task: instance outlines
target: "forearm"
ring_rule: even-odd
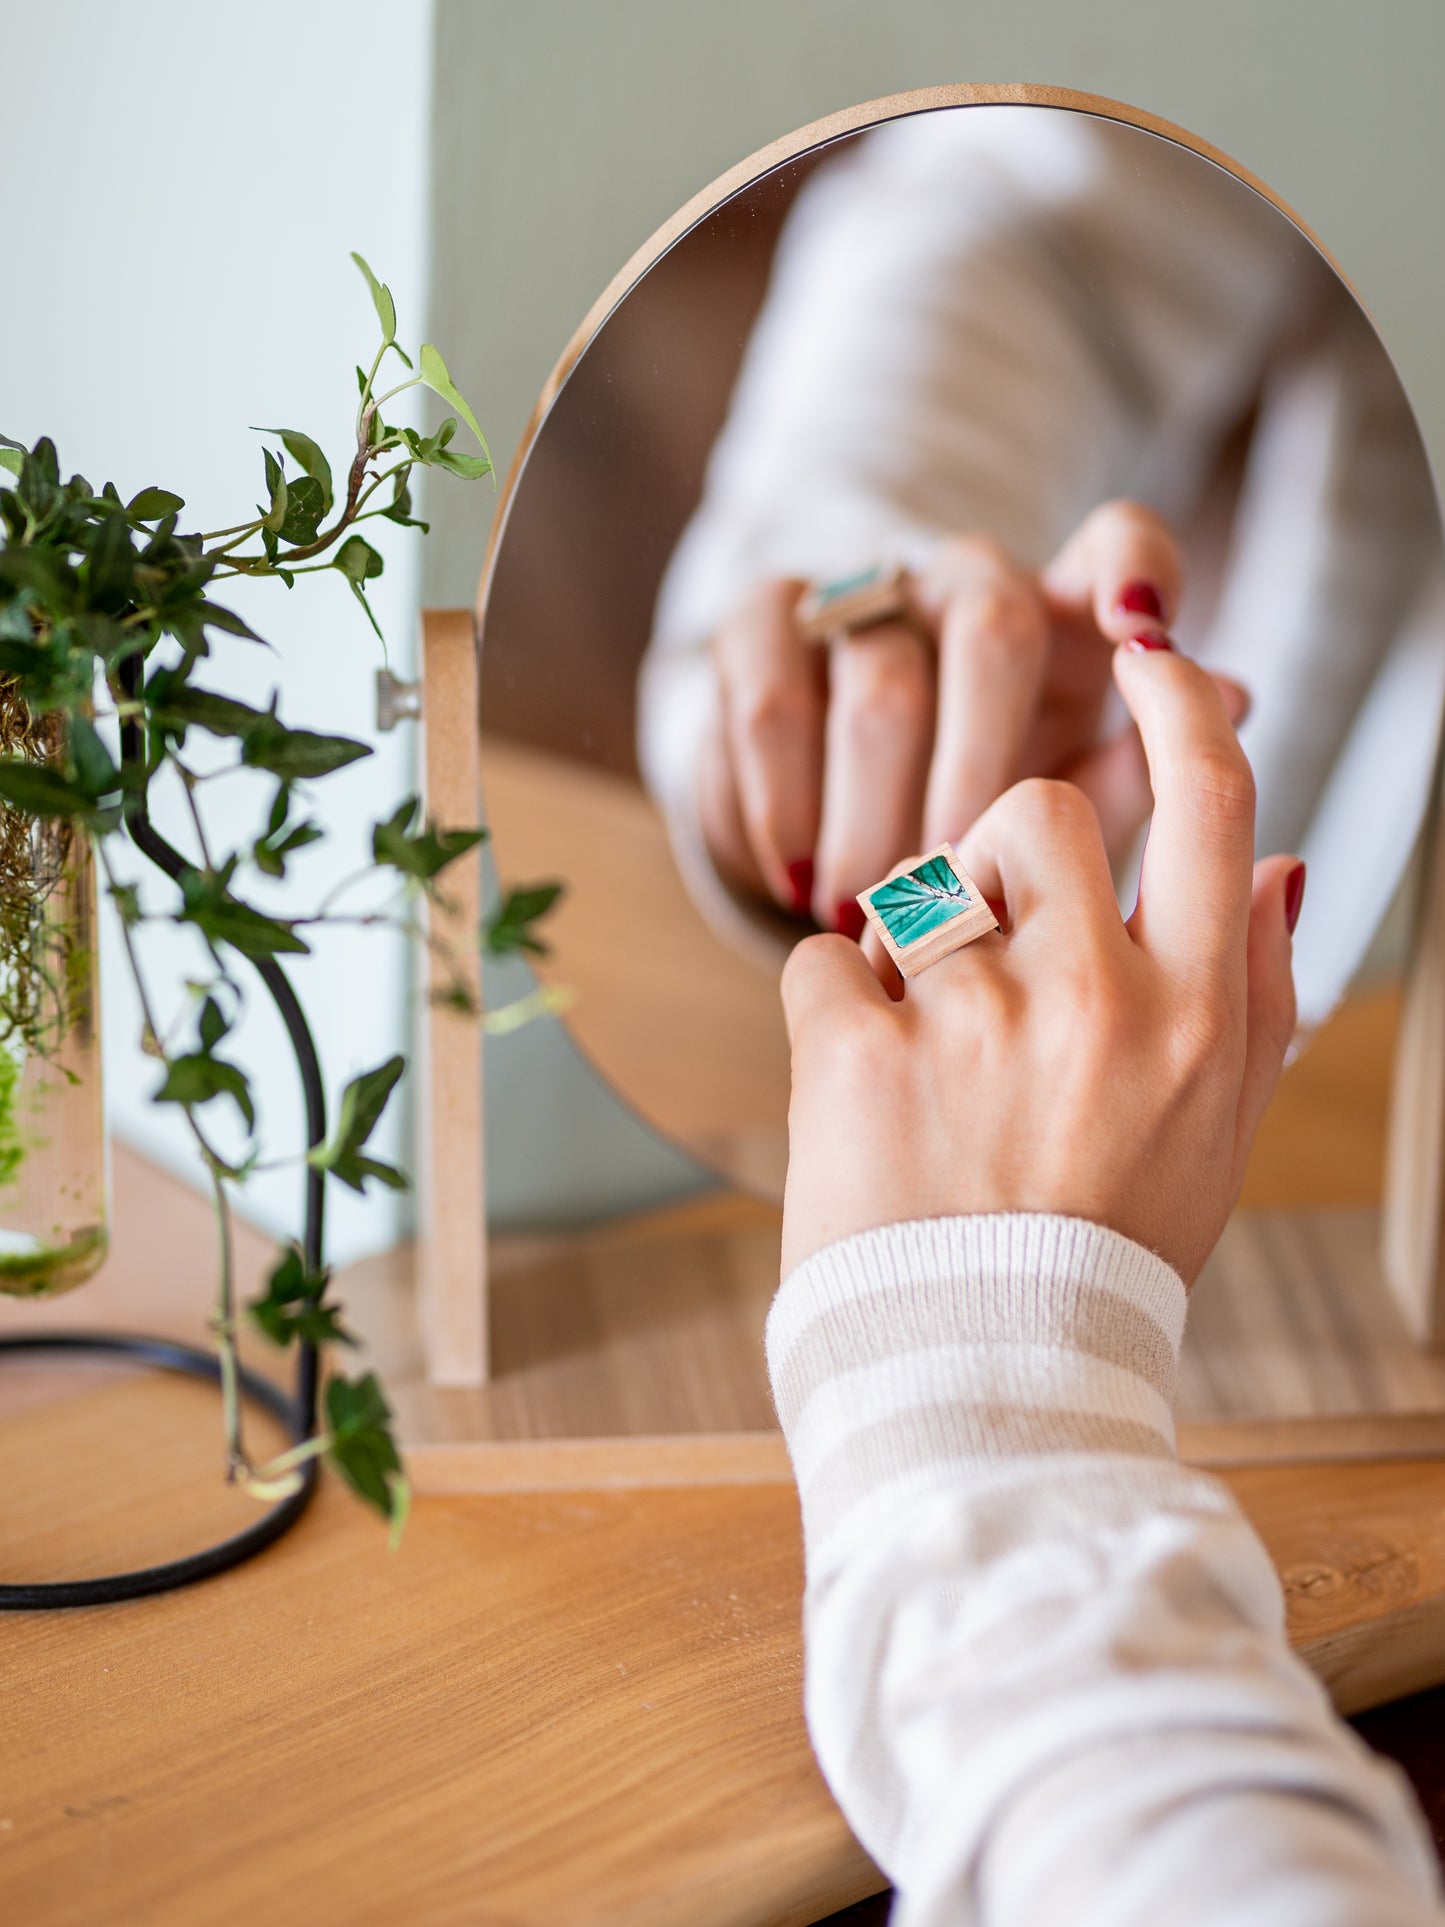
[[[1435,1919],[1432,1863],[1408,1794],[1339,1724],[1315,1682],[1287,1651],[1279,1587],[1260,1544],[1222,1487],[1177,1465],[1170,1407],[1185,1293],[1170,1267],[1126,1239],[1071,1219],[999,1216],[896,1226],[824,1250],[785,1281],[768,1326],[769,1368],[799,1483],[807,1551],[807,1710],[821,1765],[858,1835],[899,1887],[909,1927],[938,1922],[1151,1921],[1382,1922]]]

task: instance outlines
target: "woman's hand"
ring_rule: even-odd
[[[1173,534],[1150,510],[1118,501],[1095,510],[1039,577],[1026,574],[991,540],[967,535],[945,544],[926,573],[911,580],[909,621],[880,624],[821,648],[802,641],[794,614],[803,583],[773,580],[758,584],[713,641],[722,703],[698,776],[703,831],[714,860],[731,881],[853,937],[863,928],[855,896],[907,855],[959,838],[1006,787],[1028,775],[1069,779],[1093,800],[1111,853],[1123,848],[1147,816],[1151,798],[1134,730],[1101,745],[1097,738],[1113,646],[1136,634],[1162,634],[1177,610],[1183,570]],[[1243,691],[1221,684],[1233,718],[1244,713]]]
[[[1124,648],[1113,655],[1114,677],[1141,735],[1155,802],[1137,909],[1126,925],[1116,905],[1098,815],[1082,791],[1061,781],[1027,780],[1002,795],[962,839],[958,853],[985,895],[1006,905],[1007,934],[991,933],[920,973],[892,1003],[855,944],[818,935],[795,947],[784,973],[783,994],[793,1052],[791,1147],[783,1231],[784,1272],[826,1244],[883,1223],[944,1215],[1026,1210],[1074,1215],[1109,1226],[1160,1253],[1192,1284],[1218,1237],[1241,1184],[1246,1155],[1278,1076],[1294,1025],[1291,944],[1304,867],[1284,856],[1253,864],[1254,784],[1217,686],[1202,670],[1167,649]]]

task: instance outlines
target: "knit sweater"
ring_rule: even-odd
[[[1066,1920],[1070,1927],[1384,1927],[1442,1919],[1434,1857],[1407,1785],[1355,1739],[1286,1642],[1281,1588],[1263,1547],[1221,1483],[1178,1464],[1171,1407],[1187,1294],[1164,1260],[1110,1230],[1061,1216],[995,1215],[894,1224],[830,1245],[784,1280],[767,1323],[769,1374],[800,1492],[806,1552],[806,1713],[823,1773],[861,1842],[897,1887],[896,1927],[1043,1927]]]

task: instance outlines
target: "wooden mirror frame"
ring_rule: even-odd
[[[1163,138],[1214,164],[1268,201],[1308,240],[1359,302],[1359,294],[1317,235],[1268,186],[1221,151],[1168,121],[1106,98],[1057,87],[1008,84],[943,86],[883,97],[814,122],[758,150],[693,197],[637,250],[597,299],[568,343],[539,396],[504,481],[479,587],[475,632],[459,612],[432,612],[424,621],[425,688],[476,689],[476,662],[460,665],[457,651],[480,647],[496,565],[522,474],[560,390],[604,324],[653,266],[693,228],[762,176],[822,146],[895,120],[944,109],[1005,105],[1064,110],[1114,120]],[[1407,976],[1404,1010],[1395,1060],[1382,1227],[1382,1260],[1390,1288],[1415,1339],[1429,1345],[1445,1337],[1445,834],[1445,768],[1438,769],[1427,832],[1424,884]],[[448,1049],[433,1016],[427,1066],[428,1164],[444,1151],[449,1170],[433,1169],[423,1204],[422,1319],[428,1375],[437,1384],[481,1384],[487,1377],[487,1316],[484,1230],[478,1219],[475,1175],[483,1169],[477,1054]],[[426,702],[426,776],[430,807],[444,820],[479,792],[476,704],[435,698]]]

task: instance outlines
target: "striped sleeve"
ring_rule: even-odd
[[[805,1708],[820,1764],[854,1831],[899,1889],[898,1927],[1021,1927],[1055,1919],[1133,1923],[1255,1922],[1281,1927],[1436,1921],[1434,1861],[1404,1782],[1360,1747],[1285,1643],[1281,1593],[1264,1550],[1222,1486],[1177,1464],[1171,1407],[1187,1297],[1179,1277],[1158,1256],[1100,1226],[1061,1217],[1004,1214],[890,1225],[826,1248],[784,1280],[767,1323],[769,1373],[799,1488],[807,1559]]]

